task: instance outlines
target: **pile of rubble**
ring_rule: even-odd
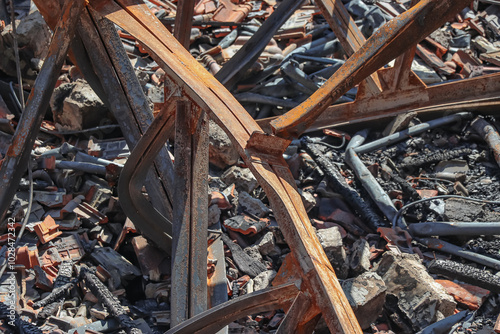
[[[367,333],[500,333],[500,277],[496,274],[500,267],[500,195],[500,122],[489,113],[443,111],[403,113],[387,122],[367,121],[313,132],[292,141],[283,155],[294,178],[311,223],[362,329]],[[117,187],[120,174],[131,152],[108,102],[92,89],[81,70],[69,62],[62,70],[22,180],[0,226],[2,278],[0,285],[0,330],[4,333],[159,333],[170,329],[171,258],[135,227],[120,205]],[[242,1],[238,2],[202,0],[195,6],[189,52],[226,86],[255,120],[280,115],[302,103],[342,66],[350,53],[345,50],[314,2]],[[217,281],[222,290],[210,292],[210,299],[230,300],[265,289],[283,279],[290,250],[265,193],[248,167],[241,161],[227,134],[214,122],[210,121],[210,149],[207,280]],[[500,72],[500,5],[492,1],[476,1],[418,45],[411,69],[427,85]],[[16,4],[18,13],[17,36],[21,61],[16,61],[11,25],[0,24],[0,152],[5,158],[23,110],[14,80],[18,63],[26,90],[31,88],[47,54],[51,33],[40,13],[25,2]],[[124,30],[118,33],[155,114],[162,109],[169,78],[138,42]],[[408,9],[410,1],[372,1],[350,0],[344,5],[366,39],[390,19]],[[250,315],[231,324],[225,330],[231,333],[275,333],[286,316],[283,309]],[[153,0],[146,2],[154,14],[171,31],[175,23],[176,5],[168,1]],[[354,102],[357,86],[341,97],[336,103]],[[0,1],[0,19],[9,22],[5,1]],[[318,321],[314,333],[329,332],[324,321]],[[7,301],[14,294],[16,312],[10,312]],[[171,141],[166,145],[173,156]]]

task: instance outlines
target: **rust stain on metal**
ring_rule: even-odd
[[[387,23],[374,33],[358,51],[353,54],[337,72],[319,89],[304,102],[284,115],[270,122],[274,134],[286,138],[297,137],[302,133],[318,118],[320,114],[336,100],[356,84],[372,73],[380,68],[412,46],[416,41],[424,38],[444,23],[450,14],[458,12],[468,4],[467,0],[454,1],[450,0],[437,2],[432,0],[422,1],[412,8]]]
[[[301,322],[288,318],[283,328],[308,328],[320,312],[323,316],[330,330],[337,333],[363,333],[360,327],[330,263],[319,242],[296,187],[295,181],[283,157],[284,152],[290,142],[288,138],[300,135],[341,95],[444,23],[448,15],[456,13],[468,4],[470,0],[422,1],[381,28],[363,45],[363,38],[345,15],[340,3],[319,0],[327,16],[333,23],[332,12],[341,16],[342,28],[347,36],[344,42],[354,53],[341,69],[305,102],[285,115],[271,122],[274,135],[267,135],[224,86],[202,67],[149,10],[140,0],[91,0],[89,11],[103,16],[124,29],[142,44],[144,48],[163,69],[173,91],[181,92],[185,101],[189,100],[192,107],[190,119],[184,120],[182,129],[187,139],[201,127],[206,128],[206,119],[199,116],[207,112],[225,131],[269,198],[274,214],[291,249],[291,254],[281,269],[276,281],[283,284],[217,306],[176,325],[167,333],[192,333],[200,330],[215,331],[244,314],[283,307],[305,319]],[[144,166],[151,164],[167,137],[174,111],[164,107],[141,139],[124,169],[120,181],[120,198],[135,218],[144,221],[151,231],[161,233],[158,222],[165,222],[168,235],[172,235],[172,224],[156,211],[145,198],[136,197],[145,177]],[[207,180],[201,175],[184,175],[191,183],[181,207],[177,208],[179,215],[194,221],[206,212],[207,203],[196,199],[192,193],[194,188],[205,189]],[[223,1],[223,8],[232,12],[223,14],[235,21],[248,14],[247,7]],[[364,88],[368,96],[379,89],[382,72],[373,76]],[[190,172],[196,169],[192,164],[198,164],[200,169],[207,163],[206,158],[189,152],[194,161],[190,163]],[[193,152],[206,145],[194,136],[185,142]],[[41,10],[49,24],[54,24],[54,11],[40,3]],[[206,254],[184,253],[199,262]],[[20,140],[31,135],[30,131],[19,133]],[[306,312],[297,307],[298,303],[310,306]],[[203,310],[201,302],[186,301]],[[165,251],[170,251],[170,244],[163,245]],[[200,277],[190,277],[194,281],[202,281]],[[180,9],[179,20],[185,12]],[[60,20],[66,22],[68,13]],[[182,20],[193,15],[188,13]],[[37,100],[32,94],[29,99]],[[200,141],[193,144],[188,141]]]
[[[301,259],[299,265],[304,277],[312,281],[309,293],[327,320],[328,325],[332,331],[346,333],[362,333],[331,266],[318,241],[296,188],[294,180],[281,154],[290,142],[273,136],[265,136],[260,128],[228,91],[194,59],[150,13],[145,6],[130,0],[119,0],[121,7],[111,1],[99,1],[94,9],[126,30],[140,41],[162,67],[169,79],[177,85],[201,108],[210,112],[212,117],[225,129],[245,161],[257,178],[269,197],[278,221],[297,258]],[[147,27],[141,22],[148,22]]]

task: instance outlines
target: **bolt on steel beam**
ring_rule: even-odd
[[[24,111],[17,127],[10,146],[0,168],[0,210],[1,220],[3,220],[27,166],[34,143],[40,127],[61,69],[68,52],[70,44],[75,33],[77,24],[86,1],[82,0],[66,2],[52,39],[47,56],[30,94]]]

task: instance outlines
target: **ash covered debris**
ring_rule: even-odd
[[[189,284],[185,308],[189,318],[200,309],[214,310],[227,300],[231,306],[253,294],[283,301],[220,327],[227,333],[272,333],[299,328],[304,332],[328,333],[332,320],[318,317],[319,300],[291,298],[278,286],[292,281],[308,295],[316,277],[305,269],[294,248],[303,246],[289,240],[292,221],[284,222],[249,161],[242,161],[236,143],[239,133],[224,132],[224,124],[209,120],[206,155],[211,164],[199,194],[175,193],[175,180],[187,177],[175,174],[177,133],[172,98],[181,92],[172,79],[172,70],[165,67],[136,33],[102,21],[97,11],[84,9],[80,24],[96,24],[95,35],[77,29],[71,53],[58,73],[51,101],[42,109],[43,120],[35,140],[26,169],[6,207],[0,227],[0,265],[6,266],[0,281],[0,332],[12,333],[98,333],[172,333],[190,322],[178,320],[178,287]],[[466,333],[498,330],[500,284],[497,273],[500,267],[499,124],[497,117],[500,40],[499,5],[491,1],[475,1],[417,45],[416,56],[392,61],[361,84],[355,85],[330,106],[308,134],[292,140],[283,152],[277,152],[282,138],[267,139],[266,158],[279,166],[272,176],[288,168],[294,178],[284,184],[298,189],[296,198],[282,192],[278,197],[304,207],[306,230],[329,264],[323,266],[337,275],[344,308],[352,310],[363,333]],[[387,22],[410,7],[410,1],[342,1],[341,12],[351,17],[359,41],[353,44],[329,25],[330,15],[321,9],[327,1],[201,1],[195,3],[187,51],[225,86],[253,119],[267,131],[271,117],[281,116],[310,98],[344,65],[359,46]],[[175,253],[167,253],[165,228],[159,222],[152,230],[137,216],[131,216],[117,189],[122,170],[155,117],[166,119],[159,158],[136,191],[174,225],[176,197],[208,196],[208,207],[196,208],[206,215],[206,230],[185,262],[203,262],[202,279],[197,285],[174,279]],[[15,1],[17,36],[12,33],[9,1],[0,1],[0,152],[6,161],[25,111],[20,95],[16,68],[19,64],[25,93],[32,89],[46,59],[52,34],[43,19],[52,20],[43,1],[36,1],[41,11],[23,1]],[[165,0],[144,1],[164,27],[178,35],[175,25],[182,3]],[[207,286],[209,301],[193,305],[198,287]],[[10,287],[15,286],[13,324],[9,317]],[[228,317],[251,304],[223,310]],[[20,60],[14,54],[14,37],[19,45]],[[243,148],[254,153],[257,140]],[[86,45],[92,37],[106,41]],[[214,317],[205,321],[209,327],[218,321]],[[10,233],[18,238],[14,248]],[[251,162],[263,160],[257,153]],[[196,151],[196,139],[189,150]]]

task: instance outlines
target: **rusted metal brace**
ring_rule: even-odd
[[[177,196],[173,198],[172,271],[171,308],[171,326],[174,326],[206,310],[208,294],[207,285],[207,259],[205,255],[207,251],[208,207],[208,180],[209,152],[208,119],[207,114],[196,105],[188,100],[178,100],[175,121],[175,142],[174,149],[175,159],[174,172],[175,176],[174,185],[174,192]],[[195,4],[195,0],[180,0],[178,4],[174,32],[176,39],[183,45],[185,49],[189,49],[192,18]]]
[[[369,75],[380,68],[412,46],[415,42],[423,39],[443,24],[452,15],[467,6],[469,0],[449,0],[443,1],[423,0],[412,8],[388,22],[373,34],[359,50],[355,52],[335,74],[327,82],[302,104],[284,115],[270,122],[274,134],[284,138],[297,137],[307,129],[319,116],[326,109],[336,100],[356,84],[360,82]]]
[[[136,37],[164,69],[168,77],[184,91],[193,101],[209,113],[229,135],[239,152],[256,177],[267,194],[282,230],[294,253],[305,281],[310,283],[307,294],[317,306],[316,313],[322,312],[331,331],[347,333],[361,333],[361,330],[337,280],[333,270],[317,239],[295,186],[294,180],[282,155],[289,142],[272,136],[267,136],[228,91],[198,63],[188,53],[157,20],[144,5],[130,0],[119,0],[125,10],[111,1],[98,1],[91,3],[92,7]],[[143,26],[140,22],[148,22],[148,26]]]
[[[113,24],[99,16],[97,12],[93,12],[93,17],[86,8],[82,13],[75,37],[71,44],[70,58],[77,63],[88,82],[113,113],[119,124],[129,147],[133,148],[154,118],[146,98],[134,73],[133,68],[123,49],[121,41]],[[173,178],[173,165],[166,148],[162,148],[149,170],[147,177],[144,182],[151,201],[157,209],[170,220],[172,218],[171,193]],[[142,226],[140,221],[135,221],[136,225],[144,235],[154,242],[157,246],[165,251],[170,252],[170,242],[164,231],[169,228],[160,226],[155,229],[148,226]],[[44,18],[51,28],[55,26],[57,17],[64,0],[34,0]]]
[[[141,192],[148,169],[154,160],[157,154],[164,145],[165,140],[154,140],[157,138],[166,138],[169,127],[165,126],[169,123],[169,118],[173,116],[172,108],[175,108],[175,103],[170,103],[168,109],[159,113],[150,126],[138,142],[127,161],[121,173],[118,186],[119,197],[122,207],[132,221],[148,228],[153,233],[165,233],[168,244],[163,245],[162,249],[171,252],[172,223],[165,217],[143,196]],[[166,226],[166,231],[161,227]]]

